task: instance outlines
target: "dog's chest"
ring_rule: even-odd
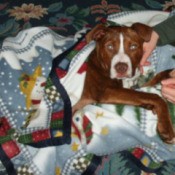
[[[126,78],[122,79],[122,83],[124,88],[131,88],[138,87],[139,82],[138,84],[139,81],[140,73],[136,68],[136,73],[134,77],[130,78]]]
[[[155,72],[152,66],[148,66],[147,68],[144,68],[144,74],[141,74],[139,70],[137,69],[136,68],[136,73],[134,77],[130,78],[126,78],[122,79],[123,86],[124,88],[128,88],[137,89],[143,87],[144,84],[149,81],[155,76]]]

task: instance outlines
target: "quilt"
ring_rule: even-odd
[[[77,175],[81,174],[114,175],[140,175],[146,172],[160,175],[165,174],[169,175],[175,173],[175,145],[167,144],[163,143],[156,131],[157,117],[150,111],[140,108],[131,106],[117,105],[95,104],[89,105],[78,111],[72,117],[71,106],[77,102],[81,94],[86,73],[88,57],[95,46],[95,42],[86,43],[84,36],[89,29],[85,28],[78,32],[72,37],[64,37],[45,27],[35,27],[20,32],[16,37],[9,37],[4,40],[0,53],[0,164],[0,174],[17,175]],[[151,67],[145,67],[145,75],[140,76],[138,82],[137,90],[160,94],[160,85],[152,88],[140,88],[145,81],[156,73],[166,69],[175,67],[174,57],[175,47],[167,45],[156,49],[150,57]],[[125,25],[130,25],[130,23],[135,21],[137,15],[142,16],[142,23],[153,25],[166,19],[170,15],[174,15],[169,13],[154,11],[131,12],[119,13],[115,16],[109,16],[108,21],[115,23]],[[174,116],[175,108],[173,104],[169,104],[173,124],[175,124],[175,120]]]

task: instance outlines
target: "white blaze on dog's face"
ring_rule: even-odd
[[[116,53],[113,57],[111,61],[110,72],[110,78],[112,79],[116,78],[118,79],[122,79],[127,77],[129,77],[127,78],[132,77],[132,65],[131,60],[127,54],[125,53],[124,42],[124,37],[122,33],[120,33],[119,38],[119,48],[118,53]]]

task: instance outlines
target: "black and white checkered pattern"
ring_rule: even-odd
[[[56,87],[53,85],[52,86],[48,88],[47,87],[45,91],[48,96],[48,99],[53,102],[55,102],[59,100],[60,96],[60,95],[57,91]]]
[[[80,172],[82,173],[83,172],[86,170],[90,163],[85,157],[81,157],[73,160],[73,165],[74,169],[75,169]]]
[[[152,145],[150,145],[150,149],[148,146],[139,145],[138,147],[142,149],[147,153],[148,153],[153,160],[153,161],[158,162],[163,162],[164,160],[157,155],[155,150],[159,148],[156,147],[157,143],[156,142],[152,142]]]
[[[18,167],[17,170],[17,175],[41,175],[41,171],[40,173],[34,164],[33,166],[33,162],[32,164],[28,163],[30,164],[30,168],[28,165],[23,165]]]
[[[123,11],[125,12],[116,13],[108,16],[107,20],[109,20],[109,21],[114,19],[123,17],[131,14],[132,13],[137,13],[141,11]]]
[[[146,111],[145,109],[140,109],[142,108],[138,109],[142,112],[141,113],[142,118],[141,116],[140,126],[140,130],[145,133],[146,133],[146,120],[147,116]]]
[[[30,170],[28,166],[24,165],[17,168],[17,175],[34,175],[34,173]]]
[[[86,151],[83,149],[80,150],[73,156],[69,159],[67,161],[64,166],[62,170],[62,173],[60,174],[65,175],[70,175],[72,171],[72,170],[76,171],[78,170],[82,170],[78,172],[80,172],[83,170],[81,168],[85,166],[84,160],[81,160],[82,164],[82,166],[78,165],[80,161],[77,159],[81,159],[81,157],[83,157],[87,155]]]
[[[33,36],[29,42],[26,47],[22,48],[23,49],[14,50],[13,51],[17,53],[15,54],[21,54],[30,50],[33,46],[36,41],[44,36],[48,35],[52,35],[51,34],[49,29],[44,29],[46,30],[43,30],[35,35],[36,36]],[[3,47],[1,51],[4,52],[10,50],[11,50],[13,49],[9,46],[4,46],[6,47]]]
[[[157,53],[158,55],[157,50],[156,48],[152,53],[149,61],[150,61],[152,66],[153,66],[153,71],[156,72],[157,64],[158,58]]]
[[[28,167],[28,172],[31,173],[33,174],[31,175],[41,175],[41,173],[38,168],[31,160],[33,160],[30,158],[32,158],[30,153],[28,149],[25,145],[21,144],[18,143],[18,145],[20,148],[20,153],[24,158],[24,159],[29,161],[28,166],[24,165],[21,166],[17,168],[17,173],[19,168],[19,174],[17,174],[18,175],[26,175],[24,174],[20,174],[21,173],[24,171],[25,172]]]

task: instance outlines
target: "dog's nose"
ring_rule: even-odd
[[[123,62],[118,62],[115,66],[115,68],[117,72],[118,73],[123,74],[127,72],[128,68],[128,64],[127,64]]]

